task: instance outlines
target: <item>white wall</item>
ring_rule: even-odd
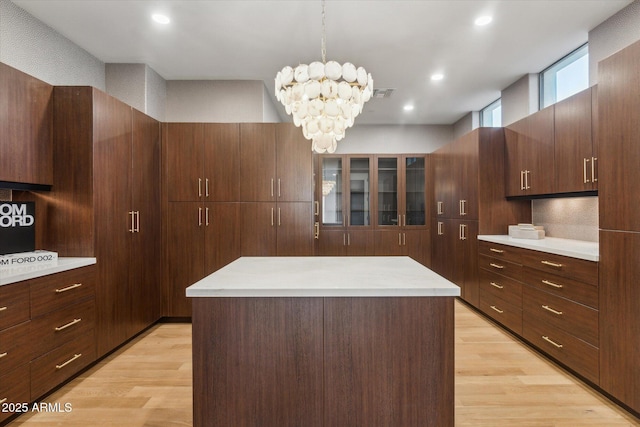
[[[107,63],[105,68],[106,92],[142,112],[160,121],[164,121],[165,117],[166,93],[166,82],[160,75],[147,65],[143,64],[137,64]]]
[[[387,125],[360,125],[356,123],[353,128],[347,129],[345,138],[338,142],[338,147],[336,153],[345,154],[354,154],[371,153],[375,154],[396,153],[429,153],[453,140],[453,127],[446,125],[407,125],[403,126]]]

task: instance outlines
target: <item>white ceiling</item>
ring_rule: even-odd
[[[452,124],[470,111],[479,110],[500,96],[500,91],[527,73],[536,73],[587,41],[589,31],[633,1],[629,0],[450,0],[438,1],[326,0],[326,32],[327,60],[347,61],[363,67],[372,74],[376,88],[394,88],[391,98],[372,99],[356,122],[371,124]],[[208,1],[184,0],[11,0],[17,5],[62,34],[105,63],[145,63],[167,80],[263,80],[273,97],[273,79],[282,66],[321,60],[321,0],[264,0]],[[165,27],[152,21],[149,16],[157,11],[170,15],[171,23]],[[493,22],[485,27],[474,27],[473,20],[483,14],[493,15]],[[432,83],[430,75],[437,72],[445,74],[444,80]],[[402,107],[409,102],[416,108],[407,114]]]

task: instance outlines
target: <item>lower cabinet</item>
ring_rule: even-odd
[[[453,219],[439,218],[434,223],[434,235],[431,241],[431,268],[439,274],[458,285],[461,289],[461,297],[466,301],[477,307],[479,303],[478,272],[478,221],[469,221]]]
[[[425,229],[416,230],[406,229],[402,229],[397,231],[391,230],[378,230],[374,231],[375,241],[375,249],[374,254],[377,256],[408,256],[426,266],[430,267],[430,245],[429,230]]]
[[[600,341],[598,283],[598,263],[579,259],[481,241],[479,245],[480,285],[480,309],[489,316],[509,329],[549,356],[596,385],[600,383]]]
[[[374,231],[370,230],[355,230],[351,229],[341,230],[333,230],[321,229],[318,241],[318,246],[317,255],[322,256],[373,256],[375,252]]]
[[[88,266],[0,287],[0,299],[3,309],[0,316],[0,403],[25,403],[37,400],[96,360],[96,339],[95,266]],[[16,413],[25,412],[20,405],[6,407],[15,411],[0,412],[0,423]]]

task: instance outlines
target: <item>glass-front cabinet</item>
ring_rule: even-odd
[[[394,227],[426,227],[426,155],[420,156],[404,156],[388,157],[380,156],[376,157],[377,167],[376,173],[377,205],[377,228]]]

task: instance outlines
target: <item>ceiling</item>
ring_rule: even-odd
[[[371,72],[377,89],[395,89],[391,97],[369,101],[355,123],[368,124],[452,124],[470,111],[477,111],[499,97],[500,91],[527,73],[537,73],[587,41],[590,30],[633,1],[629,0],[467,0],[381,1],[326,0],[325,12],[327,60],[353,63]],[[281,107],[273,95],[275,74],[284,66],[321,60],[322,5],[320,0],[237,0],[233,1],[97,0],[11,0],[16,4],[105,63],[145,63],[167,80],[263,80],[275,103]],[[154,23],[149,16],[157,11],[168,15],[172,23],[165,25]],[[483,27],[474,26],[475,17],[493,15],[493,22]],[[444,73],[444,79],[436,82],[429,78],[434,73]],[[413,103],[414,110],[406,113],[402,107]]]

